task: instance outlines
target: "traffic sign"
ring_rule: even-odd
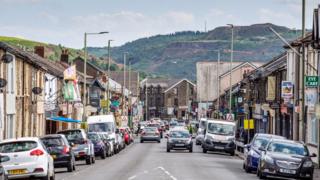
[[[319,79],[318,76],[305,76],[305,86],[308,87],[318,87],[319,83]]]

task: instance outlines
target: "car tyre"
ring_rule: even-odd
[[[203,148],[203,153],[207,153],[207,149]]]
[[[248,166],[244,165],[245,172],[247,173],[251,173],[251,168]]]
[[[50,180],[55,180],[55,171],[53,169],[53,174],[50,178]]]
[[[229,154],[232,156],[234,156],[235,155],[235,151],[233,151]]]
[[[161,143],[161,141],[159,140],[156,142]]]
[[[143,143],[145,141],[141,140],[140,139],[140,143]]]
[[[92,156],[92,164],[95,164],[95,156]]]
[[[92,163],[92,158],[91,157],[87,157],[86,159],[86,163],[87,165],[91,165]]]
[[[102,159],[106,159],[107,153],[104,149],[101,156]]]
[[[189,150],[190,154],[191,153],[193,152],[193,148],[192,146]]]
[[[72,159],[71,159],[67,166],[67,171],[69,172],[73,172],[74,168],[74,163]]]

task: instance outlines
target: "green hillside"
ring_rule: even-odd
[[[119,47],[112,48],[112,58],[119,63],[123,62],[123,52],[129,52],[131,61],[134,68],[150,73],[162,76],[166,76],[179,78],[186,77],[191,79],[195,79],[196,73],[196,62],[201,61],[217,61],[217,53],[212,50],[222,50],[221,59],[228,62],[230,58],[230,47],[231,31],[229,27],[218,27],[211,31],[207,32],[191,31],[177,32],[172,34],[160,35],[139,39],[135,41],[127,43]],[[234,57],[235,61],[267,61],[278,55],[284,51],[282,42],[267,27],[271,26],[285,38],[290,41],[296,38],[300,35],[300,31],[293,30],[288,28],[271,24],[258,24],[249,26],[239,26],[235,27]],[[106,48],[90,48],[89,52],[98,56],[105,56],[107,53]]]

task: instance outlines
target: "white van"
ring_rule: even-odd
[[[235,152],[235,145],[234,141],[235,135],[235,122],[228,121],[224,120],[207,120],[207,126],[205,130],[205,135],[203,143],[202,142],[203,153],[205,153],[208,151],[222,151],[230,154],[233,156]]]
[[[198,132],[196,133],[200,134],[204,134],[204,130],[206,129],[207,123],[207,119],[205,118],[201,118],[199,124]]]
[[[109,138],[114,141],[117,139],[116,136],[116,123],[114,115],[110,114],[111,115],[105,115],[89,116],[87,119],[88,128],[88,132],[91,132],[104,133],[108,134]]]

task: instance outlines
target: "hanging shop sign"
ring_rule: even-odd
[[[275,100],[276,92],[275,87],[276,77],[274,76],[270,76],[268,77],[267,86],[267,95],[266,100],[269,101],[273,101]]]
[[[74,65],[68,68],[64,71],[64,80],[76,80],[76,66]]]
[[[289,99],[293,97],[293,83],[290,81],[282,81],[281,86],[281,97],[285,99]]]
[[[305,86],[308,87],[318,87],[319,83],[319,79],[318,76],[305,76]]]

